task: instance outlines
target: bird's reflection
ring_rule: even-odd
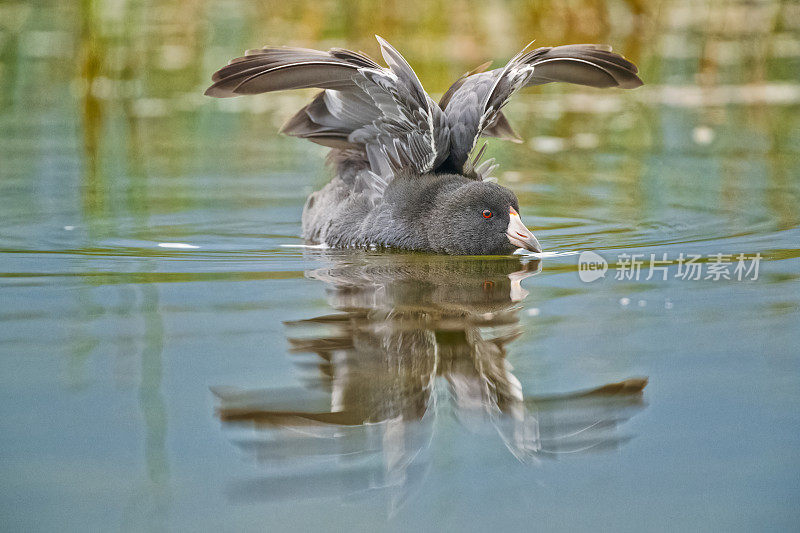
[[[626,439],[615,429],[643,406],[642,391],[648,380],[635,378],[576,393],[546,397],[526,396],[506,357],[507,345],[520,335],[519,303],[527,294],[520,281],[539,272],[539,261],[523,262],[516,258],[461,258],[396,254],[359,259],[332,256],[332,266],[308,272],[306,276],[326,283],[329,303],[338,312],[287,324],[292,351],[298,355],[298,365],[310,371],[306,387],[295,389],[244,390],[220,387],[213,389],[220,401],[218,414],[228,430],[244,426],[247,430],[234,443],[275,469],[269,477],[237,485],[236,497],[296,498],[373,489],[387,489],[395,508],[424,473],[436,417],[449,412],[470,429],[493,428],[513,455],[525,463],[542,456],[600,450],[616,446]]]

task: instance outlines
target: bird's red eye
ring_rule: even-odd
[[[483,210],[482,212],[482,216],[486,219],[492,218],[493,214],[490,210]]]

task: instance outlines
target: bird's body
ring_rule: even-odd
[[[525,86],[561,81],[599,87],[633,88],[641,85],[635,66],[607,48],[594,45],[573,45],[519,52],[504,68],[484,72],[485,65],[459,79],[437,104],[425,92],[411,67],[394,48],[378,37],[388,68],[382,67],[364,54],[340,49],[327,52],[295,48],[265,48],[251,51],[216,72],[206,95],[224,97],[314,86],[324,90],[287,122],[282,131],[332,148],[331,160],[336,172],[330,183],[310,196],[303,211],[303,238],[336,247],[379,247],[464,255],[507,254],[520,247],[539,252],[541,248],[534,235],[520,222],[518,201],[513,192],[486,179],[494,167],[491,160],[478,164],[482,150],[473,159],[469,158],[481,136],[518,140],[501,110],[513,94]]]
[[[351,248],[380,247],[462,255],[483,255],[512,253],[516,248],[505,236],[509,217],[502,214],[503,207],[508,206],[518,210],[517,200],[509,190],[492,183],[479,182],[457,174],[398,175],[393,179],[378,202],[372,203],[366,195],[352,194],[352,186],[339,174],[321,190],[312,194],[307,201],[303,214],[303,234],[312,242],[324,242],[330,246]],[[457,200],[474,195],[477,190],[485,194],[497,204],[498,214],[481,226],[482,231],[460,234],[453,224],[442,224],[441,210],[457,204]],[[486,235],[497,235],[496,244],[481,242]],[[453,213],[444,218],[449,221],[457,221],[460,213]],[[481,212],[486,200],[474,208]],[[495,227],[492,233],[485,227],[493,223]]]

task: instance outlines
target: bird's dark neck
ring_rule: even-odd
[[[434,172],[437,173],[456,174],[460,174],[460,169],[456,167],[456,165],[452,158],[448,157],[440,166],[436,168]]]

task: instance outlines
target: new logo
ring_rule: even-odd
[[[603,277],[608,269],[608,263],[602,256],[592,251],[584,251],[580,253],[578,261],[578,271],[581,281],[586,282],[591,282]]]

